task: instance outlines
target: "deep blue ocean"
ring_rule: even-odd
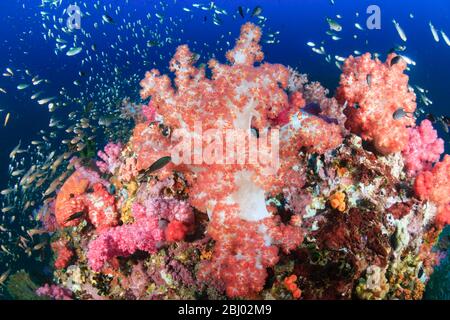
[[[242,24],[247,21],[258,22],[258,18],[251,16],[252,10],[259,5],[262,10],[264,40],[270,40],[269,34],[274,34],[274,43],[262,42],[266,61],[291,66],[309,75],[309,79],[320,82],[333,93],[339,82],[340,71],[334,63],[334,56],[347,57],[356,51],[378,53],[383,61],[390,49],[399,45],[407,46],[403,53],[417,63],[407,72],[412,86],[416,85],[427,90],[426,95],[434,104],[426,106],[419,100],[418,105],[428,114],[450,116],[450,48],[441,37],[439,42],[434,41],[429,25],[430,20],[438,31],[443,30],[450,36],[450,2],[446,0],[421,1],[417,0],[333,0],[334,4],[329,0],[215,0],[214,4],[228,13],[217,15],[221,23],[214,24],[214,12],[192,6],[197,3],[208,8],[212,1],[169,0],[165,1],[143,0],[63,0],[52,5],[48,1],[34,0],[1,0],[0,5],[0,87],[7,93],[0,93],[0,189],[7,188],[11,172],[7,169],[10,162],[9,153],[21,141],[23,149],[37,138],[40,130],[49,131],[50,117],[58,118],[63,125],[70,112],[80,108],[79,104],[67,102],[67,106],[50,113],[47,106],[38,104],[36,99],[30,99],[31,95],[40,90],[45,91],[40,98],[55,96],[57,101],[62,101],[60,91],[73,98],[83,98],[97,90],[99,82],[119,86],[123,94],[137,99],[140,87],[134,76],[141,79],[146,71],[155,67],[166,73],[169,60],[179,44],[188,43],[192,51],[200,54],[200,62],[206,62],[213,55],[223,62],[228,42],[232,47]],[[85,14],[81,19],[81,29],[68,34],[61,32],[68,15],[63,11],[71,4],[77,4]],[[366,11],[369,5],[378,5],[381,11],[381,30],[368,30],[365,23],[369,15]],[[333,40],[325,32],[330,29],[326,18],[332,18],[344,28],[338,35],[341,40]],[[332,59],[327,63],[325,56],[313,52],[306,42],[313,42],[318,46],[323,46]],[[47,81],[18,91],[17,86],[36,76]],[[75,38],[83,50],[75,56],[65,55]],[[393,18],[399,23],[407,36],[407,41],[403,43],[392,22]],[[450,137],[439,124],[435,124],[440,136],[445,140],[448,154]],[[58,36],[66,41],[66,48],[54,54]],[[104,14],[114,19],[114,23],[101,23]],[[14,76],[1,76],[8,67],[13,71]],[[113,82],[114,77],[123,80],[134,79],[125,85],[120,81]],[[160,44],[148,46],[148,41],[157,38]],[[240,5],[246,14],[242,18],[238,11]],[[4,119],[9,112],[9,122],[4,126]],[[358,30],[354,23],[359,23],[365,30]],[[161,22],[156,13],[164,16]],[[87,38],[83,32],[90,33]]]

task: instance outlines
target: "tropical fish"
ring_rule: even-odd
[[[114,24],[114,22],[113,18],[108,15],[106,15],[106,14],[102,16],[102,19],[105,23]]]
[[[244,18],[244,11],[241,5],[240,7],[239,5],[238,10],[238,11],[241,17]]]
[[[75,220],[79,218],[84,217],[82,216],[86,213],[83,211],[79,211],[81,212],[77,212],[71,215],[64,221],[69,222],[71,222],[69,221]]]
[[[8,270],[4,272],[4,273],[0,275],[0,287],[2,284],[3,286],[5,282],[9,275],[11,271],[11,269],[8,269]]]
[[[403,30],[400,26],[398,22],[394,19],[392,21],[397,31],[397,32],[402,40],[405,42],[407,41],[407,38]]]
[[[438,42],[440,41],[439,36],[437,31],[431,22],[430,20],[429,25],[430,29],[432,34],[435,41]]]
[[[395,120],[399,120],[406,116],[414,114],[410,112],[406,112],[403,108],[398,108],[393,114],[393,119]]]
[[[450,40],[446,34],[443,30],[439,31],[441,32],[442,38],[443,38],[445,43],[449,46],[450,46]]]
[[[80,47],[75,47],[70,49],[66,52],[67,57],[68,56],[74,56],[78,54],[82,51],[82,48]]]
[[[22,90],[27,88],[28,86],[29,88],[29,84],[19,84],[17,87],[18,90]]]
[[[252,17],[257,16],[259,16],[262,12],[262,8],[260,6],[256,6],[253,10],[251,15]]]
[[[142,180],[146,176],[162,168],[172,161],[170,156],[166,156],[161,158],[156,161],[147,169],[138,176],[138,180]]]
[[[332,19],[330,18],[326,18],[327,21],[331,30],[338,32],[342,31],[342,26],[338,23]]]

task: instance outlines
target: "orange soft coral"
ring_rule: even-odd
[[[292,295],[295,299],[299,299],[301,296],[301,290],[300,290],[295,282],[297,281],[297,276],[294,274],[290,276],[285,278],[283,281],[284,284],[286,288],[290,291]]]
[[[262,290],[267,275],[266,268],[277,263],[279,246],[287,252],[300,244],[303,238],[300,227],[283,223],[267,209],[265,201],[267,196],[281,192],[284,186],[302,187],[304,183],[304,168],[298,167],[298,152],[303,140],[309,146],[315,145],[312,140],[321,141],[322,137],[310,138],[314,131],[302,137],[294,135],[292,130],[284,130],[285,136],[280,139],[280,157],[277,170],[264,163],[250,161],[250,143],[259,143],[265,134],[282,129],[276,121],[281,113],[290,109],[290,101],[285,89],[288,83],[289,72],[283,65],[264,63],[255,67],[254,62],[260,62],[264,56],[258,43],[261,36],[260,28],[248,22],[241,28],[241,35],[233,49],[226,54],[231,65],[222,64],[213,59],[208,62],[212,75],[208,80],[204,68],[196,68],[193,64],[192,54],[187,46],[179,46],[170,64],[170,70],[175,73],[174,83],[177,88],[172,88],[170,78],[152,69],[141,82],[141,97],[145,99],[151,97],[153,106],[173,133],[178,129],[183,129],[185,134],[162,137],[157,127],[137,126],[133,135],[133,149],[137,157],[139,170],[148,166],[165,152],[169,153],[180,139],[190,135],[199,124],[204,132],[210,129],[219,130],[234,129],[232,134],[236,141],[244,142],[245,149],[237,152],[244,158],[244,162],[208,163],[204,161],[167,165],[164,170],[175,170],[182,173],[189,182],[189,200],[193,206],[209,215],[208,233],[216,242],[212,259],[203,262],[198,275],[202,280],[222,282],[229,296],[250,296]],[[291,102],[297,109],[305,105],[300,93]],[[259,157],[268,161],[270,156],[267,149],[259,149]],[[258,137],[250,133],[250,127],[259,132]],[[200,153],[194,149],[194,157]]]
[[[340,211],[340,212],[344,212],[346,210],[345,195],[343,192],[342,192],[339,191],[330,196],[330,199],[329,199],[331,207]]]
[[[100,230],[106,228],[117,225],[118,221],[118,214],[116,209],[114,196],[110,195],[104,186],[98,182],[91,185],[90,181],[83,175],[82,171],[77,170],[68,178],[58,193],[55,206],[55,215],[59,226],[64,227],[75,226],[79,224],[82,218],[88,217],[91,223]],[[88,187],[92,187],[92,192],[88,192]]]
[[[408,113],[414,112],[416,107],[415,94],[408,89],[408,76],[403,73],[407,65],[403,60],[391,65],[391,60],[397,56],[391,53],[384,64],[377,59],[372,60],[369,52],[359,57],[349,57],[344,64],[339,87],[337,91],[337,97],[340,103],[348,103],[345,112],[347,118],[346,127],[366,140],[373,142],[377,150],[383,154],[387,154],[404,150],[408,143],[409,135],[407,127],[414,125],[414,120],[410,115],[395,120],[393,115],[397,110],[402,109]]]
[[[118,213],[116,207],[114,196],[108,193],[105,187],[99,183],[93,184],[93,192],[86,194],[85,198],[85,202],[87,206],[88,212],[88,216],[90,221],[96,228],[98,232],[104,229],[114,226],[118,225]]]
[[[421,200],[429,200],[435,203],[438,207],[438,214],[435,220],[438,225],[450,224],[450,155],[445,155],[443,160],[435,165],[431,171],[421,171],[416,178],[414,185],[414,190]]]

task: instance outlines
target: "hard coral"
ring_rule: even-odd
[[[402,109],[407,113],[413,113],[416,107],[415,94],[408,89],[408,76],[403,73],[407,64],[402,60],[395,64],[390,63],[397,56],[391,53],[384,64],[377,59],[372,60],[369,52],[359,57],[349,57],[344,63],[340,83],[336,96],[340,103],[348,103],[345,112],[347,117],[346,126],[352,132],[358,134],[365,140],[372,141],[376,149],[383,154],[387,154],[404,150],[408,144],[409,136],[408,126],[414,126],[414,119],[409,116],[395,119],[393,115],[397,110]]]

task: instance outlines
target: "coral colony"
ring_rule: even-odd
[[[295,299],[420,299],[430,275],[441,256],[432,248],[443,227],[450,222],[450,156],[441,157],[445,146],[428,120],[417,123],[412,115],[416,107],[415,95],[408,87],[408,76],[404,74],[406,63],[391,53],[384,63],[368,54],[346,59],[335,97],[328,97],[328,90],[287,66],[264,62],[260,44],[261,30],[248,22],[243,26],[235,47],[226,53],[227,63],[223,64],[212,58],[208,63],[211,76],[206,76],[205,67],[196,67],[194,56],[186,45],[179,46],[169,66],[175,80],[153,68],[141,82],[141,97],[148,104],[141,106],[130,141],[109,142],[94,162],[73,158],[68,169],[70,174],[54,200],[47,202],[42,209],[48,212],[42,226],[51,233],[55,262],[54,282],[37,289],[37,295],[61,299],[219,299],[228,298]]]

